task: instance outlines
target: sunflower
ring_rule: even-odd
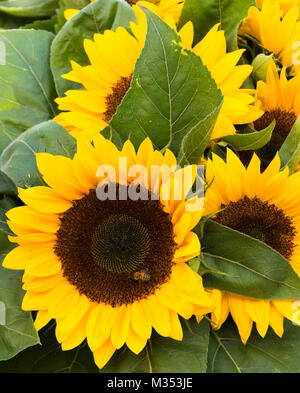
[[[251,123],[259,118],[264,113],[256,106],[252,105],[255,100],[254,96],[255,90],[240,88],[252,71],[253,67],[249,65],[237,65],[244,51],[243,49],[227,53],[226,48],[226,40],[224,31],[219,29],[220,24],[216,24],[199,43],[192,47],[194,35],[193,23],[189,22],[178,32],[181,38],[183,47],[192,51],[201,58],[202,62],[208,69],[224,97],[224,101],[218,116],[211,138],[216,139],[226,135],[235,134],[236,132],[234,125]],[[176,28],[174,22],[172,27]]]
[[[143,6],[153,11],[163,19],[169,15],[174,18],[176,22],[178,21],[184,4],[184,0],[150,0],[146,1],[130,0],[125,0],[130,6],[137,5]],[[80,11],[77,9],[67,9],[64,13],[65,20],[68,20]],[[96,0],[91,0],[89,1],[93,2]]]
[[[285,13],[291,8],[296,5],[299,6],[300,4],[300,0],[280,0],[280,7],[283,13]],[[265,0],[256,0],[257,6],[260,8],[262,8],[264,1]]]
[[[84,85],[82,89],[66,91],[65,97],[55,99],[58,104],[60,110],[65,111],[61,113],[53,119],[69,131],[71,135],[76,138],[83,138],[91,140],[93,136],[105,127],[116,111],[119,105],[130,86],[135,64],[143,48],[147,29],[147,24],[144,12],[136,6],[137,24],[131,23],[132,36],[124,27],[118,27],[115,31],[107,30],[102,34],[95,34],[93,40],[84,39],[84,49],[90,61],[91,65],[87,66],[82,66],[71,60],[72,71],[67,74],[63,75],[64,78]]]
[[[294,44],[299,42],[300,36],[299,8],[295,5],[288,10],[282,18],[279,0],[264,0],[261,10],[253,6],[249,8],[248,15],[245,19],[239,32],[240,35],[256,39],[263,47],[265,51],[273,53],[283,66],[290,67],[292,68],[291,72],[294,74],[298,72],[299,66],[298,62],[295,62],[296,51],[300,48]]]
[[[120,152],[113,143],[98,135],[91,144],[86,141],[78,141],[78,149],[73,159],[44,153],[37,153],[37,166],[47,186],[40,186],[19,190],[19,198],[27,205],[11,209],[7,214],[9,226],[16,236],[11,236],[10,241],[19,244],[4,258],[3,267],[24,270],[23,278],[25,294],[22,305],[22,309],[38,311],[35,321],[36,328],[40,329],[52,319],[56,319],[56,336],[65,351],[79,345],[85,338],[94,355],[95,362],[100,369],[106,364],[116,350],[126,344],[129,349],[137,354],[144,348],[154,328],[160,335],[182,341],[182,329],[178,315],[188,319],[194,314],[201,316],[213,309],[211,302],[202,285],[201,277],[185,263],[200,254],[200,245],[197,235],[191,231],[199,221],[202,213],[201,200],[196,197],[186,199],[187,190],[185,184],[193,184],[196,175],[194,165],[176,170],[176,158],[168,149],[163,156],[159,151],[154,151],[150,139],[146,139],[136,152],[130,141],[125,142]],[[152,172],[152,166],[162,169]],[[151,172],[151,177],[144,175]]]
[[[299,207],[300,193],[300,173],[296,173],[290,176],[288,168],[280,171],[281,162],[278,153],[262,174],[260,168],[261,163],[255,153],[247,169],[232,151],[228,148],[226,163],[219,157],[213,154],[212,159],[208,160],[206,173],[207,181],[212,182],[205,195],[205,215],[221,210],[213,218],[216,222],[263,241],[278,252],[289,261],[293,268],[300,277],[300,211]],[[283,323],[284,317],[293,320],[294,311],[293,306],[294,300],[262,300],[249,298],[226,292],[222,292],[216,289],[211,292],[217,308],[212,314],[212,322],[215,329],[219,329],[230,313],[238,328],[243,343],[247,342],[254,321],[259,334],[264,337],[270,325],[279,337],[283,334]]]
[[[264,115],[254,122],[254,128],[259,131],[265,128],[275,120],[276,124],[273,133],[272,139],[263,150],[267,155],[271,155],[271,160],[283,144],[283,143],[289,134],[300,113],[300,74],[293,77],[288,80],[286,76],[286,70],[285,66],[281,71],[279,76],[276,66],[272,59],[268,68],[266,82],[258,81],[256,97],[258,106],[264,111]],[[270,161],[270,157],[265,157],[266,159]]]

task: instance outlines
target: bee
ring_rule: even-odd
[[[144,270],[134,272],[133,275],[134,280],[138,281],[149,281],[151,279],[151,275],[148,273],[148,269],[142,269]]]

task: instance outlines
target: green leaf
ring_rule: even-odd
[[[64,79],[60,76],[72,70],[70,62],[72,60],[77,62],[83,66],[88,64],[88,58],[84,51],[83,44],[84,39],[92,39],[95,33],[102,33],[108,29],[115,30],[117,26],[121,26],[128,27],[130,21],[136,19],[131,8],[127,3],[120,0],[107,0],[103,1],[98,1],[91,3],[68,21],[59,32],[53,42],[51,50],[51,68],[53,73],[58,94],[61,96],[68,90],[74,88],[78,88],[79,85]]]
[[[98,368],[95,366],[92,353],[85,342],[79,346],[72,350],[62,351],[60,345],[57,341],[55,335],[54,322],[51,322],[40,331],[40,335],[41,345],[36,345],[26,349],[13,358],[5,362],[0,362],[0,372],[29,373],[94,373],[98,372]]]
[[[204,235],[201,242],[203,250],[202,258],[205,267],[210,269],[214,272],[204,274],[203,278],[205,287],[218,289],[249,297],[263,299],[300,299],[300,280],[287,260],[276,251],[264,243],[256,239],[212,221],[208,221],[205,225],[204,230]]]
[[[49,61],[50,46],[54,35],[46,31],[26,30],[8,30],[6,31],[0,31],[0,70],[1,80],[0,103],[0,151],[24,131],[28,128],[43,121],[50,119],[56,114],[55,108],[53,100],[56,95],[53,81],[50,70]]]
[[[0,171],[0,194],[12,195],[16,195],[17,193],[17,189],[15,184],[14,183],[4,172]]]
[[[91,3],[90,2],[89,0],[59,0],[59,5],[57,9],[57,22],[55,28],[55,32],[58,33],[59,31],[63,26],[66,22],[66,20],[64,16],[64,11],[68,9],[76,9],[80,10]]]
[[[247,15],[249,7],[256,4],[255,0],[185,0],[184,6],[182,12],[178,25],[180,28],[189,21],[192,21],[194,26],[195,32],[194,43],[198,43],[217,22],[221,24],[220,28],[225,31],[229,51],[231,50],[237,49],[237,32],[242,21]]]
[[[25,0],[9,0],[5,1],[0,1],[0,11],[4,12],[11,15],[19,17],[45,17],[50,16],[54,14],[58,5],[58,0],[29,0],[31,1]]]
[[[124,141],[129,138],[137,146],[148,136],[158,150],[169,146],[175,154],[180,154],[180,163],[193,162],[198,162],[209,140],[223,97],[200,58],[190,51],[184,51],[179,43],[181,38],[165,23],[157,15],[147,10],[148,29],[145,46],[136,64],[131,86],[109,124]]]
[[[300,373],[300,330],[298,326],[294,326],[290,321],[286,320],[282,338],[278,337],[270,327],[264,339],[260,337],[254,328],[246,345],[242,344],[236,328],[231,321],[222,326],[221,330],[212,333],[209,346],[208,359],[208,373]]]
[[[145,373],[149,372],[160,373],[202,373],[206,372],[207,362],[207,351],[209,336],[209,324],[205,319],[198,325],[195,320],[189,320],[186,326],[183,321],[184,338],[181,342],[168,338],[162,337],[157,334],[153,334],[151,338],[151,344],[138,355],[133,354],[129,349],[122,349],[116,353],[110,361],[101,371],[103,373]]]
[[[31,313],[22,311],[21,305],[24,294],[22,288],[22,273],[18,271],[6,269],[2,267],[2,263],[5,256],[14,246],[8,241],[7,232],[1,221],[0,236],[0,338],[0,360],[6,360],[11,358],[26,348],[39,343],[39,338],[32,321]],[[9,199],[6,204],[7,207],[12,207]],[[4,209],[1,209],[1,220],[3,220],[3,215]],[[0,206],[1,208],[5,205],[1,202]]]
[[[57,155],[73,156],[76,149],[76,142],[64,128],[52,121],[48,121],[37,125],[29,129],[12,142],[2,153],[0,157],[0,169],[8,176],[12,179],[17,186],[22,187],[34,186],[43,184],[36,165],[35,153],[40,152],[46,152]]]
[[[296,169],[300,160],[300,116],[295,123],[289,134],[285,140],[279,151],[279,155],[281,160],[282,168],[288,166],[290,173],[293,173]]]
[[[229,135],[221,138],[221,140],[227,143],[232,146],[235,150],[239,151],[256,150],[261,148],[267,144],[271,139],[273,131],[275,127],[275,121],[273,121],[268,127],[260,131],[253,130],[249,127],[246,133],[238,133],[233,135]]]

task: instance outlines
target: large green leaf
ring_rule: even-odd
[[[291,322],[286,320],[284,331],[282,338],[276,336],[270,327],[265,338],[261,338],[254,327],[251,335],[246,345],[242,344],[236,328],[230,320],[219,330],[212,333],[209,346],[207,373],[300,373],[300,330],[298,326],[294,326]]]
[[[202,243],[203,253],[202,257],[205,267],[211,270],[211,272],[205,272],[203,277],[205,286],[211,288],[215,288],[249,297],[263,299],[300,299],[300,280],[292,268],[288,261],[283,258],[279,253],[264,243],[256,239],[234,230],[209,220],[205,225],[203,233]]]
[[[56,94],[54,85],[50,70],[49,61],[50,46],[54,35],[46,31],[26,30],[8,30],[6,31],[0,31],[0,70],[1,80],[0,103],[0,151],[25,130],[34,125],[51,118],[55,115],[55,108],[53,101]]]
[[[102,33],[109,28],[113,30],[118,26],[128,27],[131,20],[134,20],[135,16],[131,8],[127,3],[120,0],[107,0],[105,1],[98,1],[91,3],[68,21],[59,32],[53,42],[51,50],[51,66],[58,94],[62,96],[66,90],[78,87],[78,85],[64,79],[60,76],[72,70],[70,62],[72,59],[82,65],[88,64],[88,59],[84,51],[83,44],[84,39],[92,39],[95,33]]]
[[[300,116],[295,123],[293,127],[285,141],[281,147],[279,153],[280,159],[283,167],[289,166],[290,173],[293,173],[297,167],[300,160]]]
[[[221,23],[221,27],[225,32],[229,50],[237,49],[237,31],[242,21],[247,15],[249,7],[256,4],[255,0],[185,0],[183,10],[179,22],[179,28],[189,21],[192,21],[195,29],[195,38],[194,42],[196,43],[202,39],[210,29],[217,23]]]
[[[46,152],[57,155],[62,155],[73,156],[76,149],[76,142],[64,128],[52,121],[48,121],[37,125],[29,129],[18,137],[9,145],[4,150],[0,156],[0,170],[10,177],[17,186],[22,187],[34,186],[43,184],[36,166],[35,154],[38,152]]]
[[[151,345],[137,356],[127,349],[118,351],[107,365],[102,371],[105,373],[144,373],[148,372],[161,373],[202,373],[206,372],[207,362],[207,350],[209,338],[209,325],[205,319],[199,325],[193,320],[189,320],[187,327],[183,322],[184,334],[183,342],[180,342],[154,334],[151,338]]]
[[[22,288],[22,273],[19,271],[9,270],[2,267],[2,262],[5,256],[14,246],[9,241],[7,236],[9,232],[8,228],[4,221],[4,207],[13,207],[11,200],[7,200],[4,204],[2,198],[0,206],[1,219],[0,234],[0,360],[6,360],[11,358],[26,348],[35,345],[39,342],[39,338],[32,321],[31,313],[22,311],[21,305],[24,294]]]
[[[198,162],[208,142],[216,120],[223,98],[220,92],[206,67],[202,64],[201,59],[192,52],[183,50],[180,44],[180,39],[176,32],[156,15],[150,11],[146,11],[148,22],[148,29],[145,46],[136,64],[131,86],[118,108],[110,123],[110,127],[125,141],[129,137],[137,147],[147,136],[151,139],[156,148],[161,149],[167,146],[176,154],[180,154],[180,163],[193,162]]]
[[[58,5],[58,0],[9,0],[5,1],[0,1],[0,11],[4,12],[11,15],[21,17],[45,17],[50,16],[54,14]]]

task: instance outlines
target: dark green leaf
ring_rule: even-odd
[[[222,28],[225,32],[229,50],[237,49],[237,31],[242,21],[247,15],[249,7],[256,4],[255,0],[185,0],[183,10],[179,22],[180,29],[187,21],[192,21],[195,29],[195,35],[194,44],[201,40],[216,23],[220,23]]]
[[[13,195],[14,195],[17,193],[17,189],[15,184],[13,182],[6,174],[1,171],[0,172],[0,194]]]
[[[157,16],[150,11],[146,11],[148,20],[148,30],[144,49],[136,64],[131,87],[128,91],[111,121],[110,125],[124,141],[129,137],[137,147],[147,136],[151,139],[156,148],[161,149],[167,146],[176,154],[180,154],[181,163],[198,162],[209,140],[223,98],[208,70],[202,63],[200,58],[190,51],[184,51],[179,43],[180,39],[176,32],[172,29]]]
[[[288,136],[280,149],[279,154],[282,164],[282,168],[288,166],[291,174],[295,171],[300,160],[300,116],[295,123],[293,127]]]
[[[256,239],[212,221],[208,221],[205,225],[204,230],[204,235],[201,242],[203,250],[202,256],[205,267],[210,269],[214,272],[204,274],[203,278],[205,287],[215,288],[249,297],[263,299],[300,299],[300,280],[287,260],[282,257],[279,253],[264,243]]]
[[[298,326],[294,326],[291,322],[286,320],[284,334],[281,338],[274,334],[270,327],[265,338],[260,337],[253,327],[252,333],[246,345],[242,344],[236,328],[231,321],[228,321],[221,329],[211,334],[208,356],[208,373],[300,373],[300,330]]]
[[[1,30],[6,29],[11,29],[18,28],[29,23],[33,22],[33,19],[31,18],[26,18],[16,17],[9,15],[0,12],[0,28]]]
[[[84,51],[83,44],[84,39],[92,39],[95,33],[102,33],[108,29],[114,30],[118,26],[128,27],[131,20],[134,20],[135,16],[131,8],[127,3],[120,0],[106,0],[93,2],[83,9],[76,15],[72,17],[70,21],[64,25],[55,38],[51,50],[51,66],[59,96],[61,96],[68,90],[74,88],[78,88],[78,84],[75,84],[62,78],[61,75],[71,71],[71,60],[78,62],[82,66],[88,64],[88,58]]]
[[[29,129],[12,142],[2,153],[0,157],[0,169],[8,176],[20,187],[25,187],[39,185],[43,184],[36,166],[35,152],[46,152],[57,155],[62,155],[73,156],[76,148],[76,142],[64,128],[52,121],[48,121],[37,125]]]
[[[146,348],[142,353],[137,356],[127,349],[118,351],[107,365],[101,372],[108,373],[144,373],[148,372],[161,373],[202,373],[206,372],[207,362],[207,349],[209,337],[209,325],[205,319],[198,325],[195,320],[190,320],[187,327],[183,321],[184,335],[183,341],[179,342],[169,338],[165,338],[153,333],[151,340],[151,345]]]
[[[5,12],[11,15],[21,17],[45,17],[50,16],[54,14],[58,5],[58,0],[9,0],[5,1],[0,1],[0,11]]]
[[[6,31],[0,31],[0,67],[1,81],[0,104],[0,151],[24,131],[28,128],[43,121],[50,119],[56,114],[53,100],[56,95],[53,81],[50,70],[49,61],[50,46],[54,35],[46,31],[26,30],[8,30]]]
[[[57,17],[55,16],[51,17],[53,18],[40,20],[35,20],[34,22],[27,24],[24,27],[23,25],[23,29],[27,29],[44,30],[54,33],[55,31],[55,24],[57,20]]]
[[[275,127],[275,121],[273,121],[268,127],[260,131],[251,130],[249,126],[249,130],[253,132],[242,133],[238,133],[233,135],[229,135],[221,138],[221,140],[227,143],[232,146],[235,150],[239,151],[256,150],[261,148],[267,144],[270,140],[272,136],[272,133]]]

